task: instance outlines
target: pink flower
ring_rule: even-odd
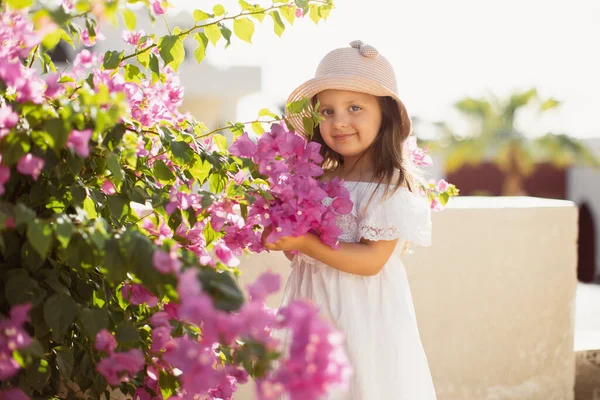
[[[58,82],[60,79],[60,75],[57,73],[52,73],[47,76],[46,81],[46,89],[44,95],[49,98],[54,98],[63,93],[64,93],[64,89],[63,85]]]
[[[43,159],[33,156],[30,152],[19,159],[17,166],[17,171],[24,175],[31,175],[35,181],[37,180],[42,171],[43,167],[45,163]]]
[[[413,135],[408,137],[405,141],[403,145],[404,154],[417,166],[428,166],[434,164],[430,156],[426,154],[426,150],[419,148],[417,142],[417,137]]]
[[[96,42],[98,40],[103,40],[105,39],[104,35],[100,32],[96,30],[96,36],[92,37],[90,37],[88,29],[86,28],[81,32],[80,37],[83,44],[87,47],[93,46]]]
[[[159,0],[150,0],[150,2],[153,12],[157,15],[161,15],[165,13],[166,12],[166,8],[169,4],[165,1]]]
[[[92,130],[88,129],[81,131],[73,129],[70,135],[66,144],[67,147],[72,149],[81,157],[85,158],[89,156],[89,142],[91,138],[92,134]]]
[[[164,274],[173,273],[171,272],[178,273],[181,268],[181,263],[178,258],[176,249],[173,249],[168,253],[161,250],[156,250],[153,255],[153,265],[155,269]]]
[[[438,192],[445,192],[448,188],[448,182],[443,179],[439,181],[436,186]]]
[[[144,30],[140,30],[136,32],[134,31],[123,31],[122,36],[122,38],[125,42],[134,46],[137,46],[142,36],[146,36]]]
[[[276,293],[280,288],[280,276],[276,274],[269,271],[264,273],[256,280],[254,284],[248,286],[248,290],[250,297],[251,301],[257,301],[262,302],[268,295]]]
[[[29,398],[22,390],[17,388],[12,388],[14,389],[8,389],[0,390],[0,400],[29,400]]]
[[[9,129],[17,125],[19,118],[18,114],[13,111],[10,105],[0,106],[0,138],[9,132]]]
[[[67,13],[71,11],[74,7],[73,0],[62,0],[62,6]]]
[[[142,352],[138,349],[133,349],[126,352],[115,353],[108,357],[101,360],[97,365],[96,370],[105,377],[108,383],[113,386],[117,386],[124,381],[128,381],[128,375],[134,375],[143,369],[145,362]]]
[[[249,138],[248,133],[244,132],[244,134],[237,138],[237,139],[232,146],[231,145],[229,150],[232,155],[239,157],[250,158],[255,155],[258,148],[256,144]]]
[[[241,263],[237,257],[236,258],[228,246],[221,240],[220,240],[215,243],[214,247],[215,255],[225,264],[231,267],[236,267]]]
[[[31,304],[16,305],[11,308],[8,319],[0,319],[0,380],[4,381],[13,378],[18,372],[21,367],[17,361],[13,359],[12,354],[15,350],[26,348],[31,344],[32,340],[28,333],[23,329],[23,325],[29,321],[29,311],[31,308]]]
[[[430,207],[432,211],[441,211],[443,208],[442,204],[441,204],[437,198],[434,198],[430,203]]]
[[[108,195],[112,195],[116,193],[116,188],[114,184],[109,180],[107,180],[109,179],[105,180],[101,186],[101,189],[104,194]]]
[[[136,283],[132,284],[125,283],[122,288],[122,292],[123,298],[129,302],[134,305],[140,305],[146,303],[150,307],[155,307],[158,303],[158,298],[150,293],[148,290],[141,285]]]
[[[96,338],[95,346],[94,346],[96,350],[106,352],[112,354],[115,349],[117,344],[114,336],[105,329],[103,329],[97,333]]]
[[[301,18],[303,15],[303,10],[301,8],[297,8],[295,12],[295,16],[298,18]]]
[[[85,71],[93,67],[98,64],[99,60],[97,55],[93,53],[86,49],[84,49],[75,56],[73,63],[73,73],[77,76],[81,74]]]

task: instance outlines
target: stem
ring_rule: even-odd
[[[203,138],[211,135],[217,132],[235,127],[235,124],[231,124],[233,125],[228,125],[214,130],[206,134],[204,134],[200,136],[197,137],[199,138]],[[246,125],[251,124],[256,122],[267,123],[272,123],[280,121],[275,119],[276,120],[272,120],[264,121],[258,120],[243,122],[240,124]]]
[[[224,17],[218,20],[202,25],[195,25],[191,28],[187,30],[183,31],[177,35],[179,37],[186,36],[196,30],[202,28],[213,25],[215,25],[227,20],[232,20],[240,17],[258,14],[265,14],[272,10],[281,8],[289,6],[287,4],[284,4],[276,6],[272,6],[268,8],[261,11],[257,11],[245,13],[243,12],[237,15],[230,17]],[[124,61],[137,56],[157,46],[157,42],[139,51],[124,57],[121,61]]]
[[[164,20],[168,30],[169,34],[171,35],[172,33],[167,19],[166,16],[163,16]]]
[[[28,68],[31,68],[36,58],[37,53],[40,45],[38,43],[35,48],[33,52],[32,57],[28,66]]]

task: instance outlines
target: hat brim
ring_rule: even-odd
[[[398,96],[391,90],[378,82],[367,78],[352,76],[337,75],[335,76],[326,76],[310,79],[295,89],[287,99],[287,103],[291,103],[306,98],[311,99],[320,92],[331,89],[365,93],[380,97],[388,96],[393,98],[397,104],[403,127],[407,127],[410,133],[411,122],[405,106]],[[293,114],[286,108],[286,117],[297,133],[307,138],[312,136],[304,130],[303,117],[309,117],[312,110],[312,105],[310,105],[308,112]]]

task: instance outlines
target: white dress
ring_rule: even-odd
[[[295,299],[308,299],[320,307],[321,314],[332,321],[345,337],[345,349],[353,369],[353,374],[347,392],[334,392],[326,399],[333,400],[433,400],[436,396],[428,364],[418,331],[412,299],[404,265],[398,254],[407,240],[416,245],[431,246],[431,214],[427,199],[402,187],[382,201],[385,186],[381,184],[371,199],[377,183],[359,182],[345,182],[354,205],[353,213],[338,217],[338,226],[343,230],[339,240],[345,242],[358,242],[361,237],[371,241],[400,239],[396,249],[381,271],[376,276],[361,276],[340,271],[302,254],[295,256],[292,262],[292,271],[285,288],[282,303],[283,307]]]

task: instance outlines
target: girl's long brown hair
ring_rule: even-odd
[[[411,135],[410,126],[403,126],[399,109],[395,100],[391,97],[377,97],[382,111],[382,120],[380,129],[376,138],[369,148],[360,156],[362,158],[368,151],[373,151],[374,171],[373,181],[379,183],[373,193],[378,189],[381,184],[386,184],[383,199],[394,193],[405,183],[409,190],[413,191],[415,178],[408,170],[408,165],[403,156],[403,142]],[[320,153],[323,158],[322,167],[325,171],[334,171],[344,164],[343,157],[327,146],[323,139],[318,126],[314,128],[312,140],[321,145]],[[397,180],[393,182],[396,171],[400,171]],[[316,104],[316,95],[312,100],[314,107]],[[393,188],[390,193],[390,186]]]

